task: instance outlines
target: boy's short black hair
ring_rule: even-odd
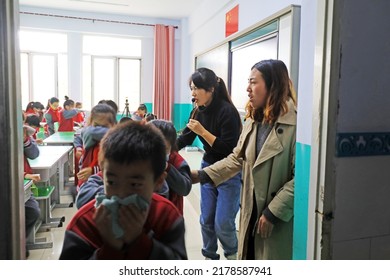
[[[121,164],[128,164],[137,161],[141,161],[143,160],[150,161],[153,171],[155,180],[163,173],[166,167],[166,148],[163,135],[156,127],[148,125],[144,125],[138,122],[130,122],[132,121],[119,124],[109,130],[100,142],[99,162],[102,167],[104,160],[111,160]]]
[[[29,126],[36,127],[40,127],[40,121],[39,117],[33,114],[29,114],[31,115],[27,115],[25,119],[25,123],[29,125]]]
[[[172,122],[164,120],[158,119],[154,119],[149,122],[149,124],[151,124],[157,127],[162,133],[164,135],[165,139],[167,139],[171,146],[171,150],[173,151],[177,151],[176,141],[177,137],[177,132]]]
[[[133,121],[134,120],[130,117],[125,117],[127,116],[123,117],[119,120],[119,123],[124,123],[129,121]]]

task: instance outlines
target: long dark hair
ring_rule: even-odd
[[[234,106],[229,94],[226,86],[224,80],[216,75],[215,72],[207,68],[202,67],[197,69],[191,76],[189,80],[189,85],[191,88],[191,82],[198,88],[203,89],[207,91],[213,92],[213,100],[217,100],[217,102],[223,100],[233,105]],[[198,112],[198,108],[195,108],[191,113],[191,118],[195,118]],[[240,115],[236,109],[238,117]]]
[[[47,107],[46,105],[46,110],[47,110],[49,109],[51,104],[58,102],[59,102],[59,99],[57,97],[53,97],[49,99],[48,102]]]
[[[261,73],[266,85],[268,96],[264,108],[254,109],[248,101],[246,108],[246,114],[245,118],[251,118],[258,121],[262,121],[263,123],[274,124],[279,116],[284,115],[288,110],[287,103],[290,98],[296,105],[296,97],[294,88],[290,79],[286,65],[280,60],[275,60],[272,59],[268,60],[263,60],[255,64],[251,69],[252,70],[255,68]]]
[[[116,113],[112,107],[107,104],[102,103],[94,106],[91,111],[90,116],[88,120],[87,124],[90,125],[92,124],[94,119],[98,117],[99,115],[104,114],[108,114],[110,124],[114,125],[115,123],[116,125]]]
[[[45,108],[40,102],[35,102],[31,101],[33,102],[29,102],[26,108],[26,112],[30,109],[34,109],[34,108],[42,110]]]
[[[189,85],[191,88],[191,82],[193,82],[196,87],[204,90],[213,92],[213,97],[217,100],[224,100],[228,102],[233,105],[226,86],[224,80],[216,75],[213,71],[207,68],[198,68],[191,76],[189,80]]]

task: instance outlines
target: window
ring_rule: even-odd
[[[141,102],[140,95],[140,82],[141,78],[140,75],[141,61],[133,59],[119,59],[119,108],[124,112],[125,107],[124,105],[127,99],[129,103],[129,107],[130,111],[135,111],[138,107]]]
[[[43,32],[22,30],[19,33],[19,39],[20,49],[24,51],[34,52],[57,53],[67,53],[67,35],[60,33]]]
[[[86,107],[92,107],[98,103],[101,99],[110,99],[118,103],[119,113],[124,112],[126,99],[128,100],[130,111],[135,111],[140,103],[141,65],[141,40],[135,39],[108,37],[94,36],[83,36],[83,101]]]
[[[50,98],[55,96],[62,100],[68,93],[68,74],[67,51],[67,37],[65,34],[57,33],[30,31],[20,31],[19,35],[21,55],[21,81],[22,107],[24,110],[30,101],[39,101],[45,106]]]
[[[56,63],[56,55],[48,55],[32,54],[30,59],[31,63],[31,74],[32,94],[32,101],[39,101],[43,104],[48,103],[44,101],[46,101],[52,97],[57,96],[56,91],[57,78]],[[40,100],[34,100],[38,98]]]

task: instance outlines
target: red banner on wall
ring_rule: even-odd
[[[228,12],[226,14],[225,34],[225,37],[227,37],[234,33],[238,31],[238,17],[239,5],[236,6]]]

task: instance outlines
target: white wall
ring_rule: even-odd
[[[371,1],[369,5],[363,0],[340,0],[335,2],[335,23],[332,32],[334,36],[330,99],[337,109],[332,111],[330,125],[330,129],[334,131],[336,135],[329,139],[329,145],[336,143],[337,133],[361,133],[384,132],[389,133],[390,129],[390,97],[389,93],[390,83],[389,75],[390,71],[390,39],[386,32],[390,29],[390,23],[388,13],[390,9],[390,2],[386,0],[379,0]],[[330,256],[335,259],[390,259],[390,210],[389,206],[390,188],[390,154],[341,157],[336,156],[334,149],[330,149],[327,176],[331,183],[325,189],[326,205],[328,211],[332,211],[334,219],[329,222],[331,230],[327,233],[330,237]],[[368,148],[361,135],[358,142],[360,149]],[[383,139],[384,151],[388,150],[390,141]],[[379,140],[376,147],[381,148]]]
[[[304,144],[311,145],[312,129],[312,120],[311,116],[313,115],[312,109],[313,99],[314,61],[314,56],[316,40],[317,16],[317,1],[309,0],[302,0],[301,13],[300,53],[299,68],[298,113],[297,141]]]

